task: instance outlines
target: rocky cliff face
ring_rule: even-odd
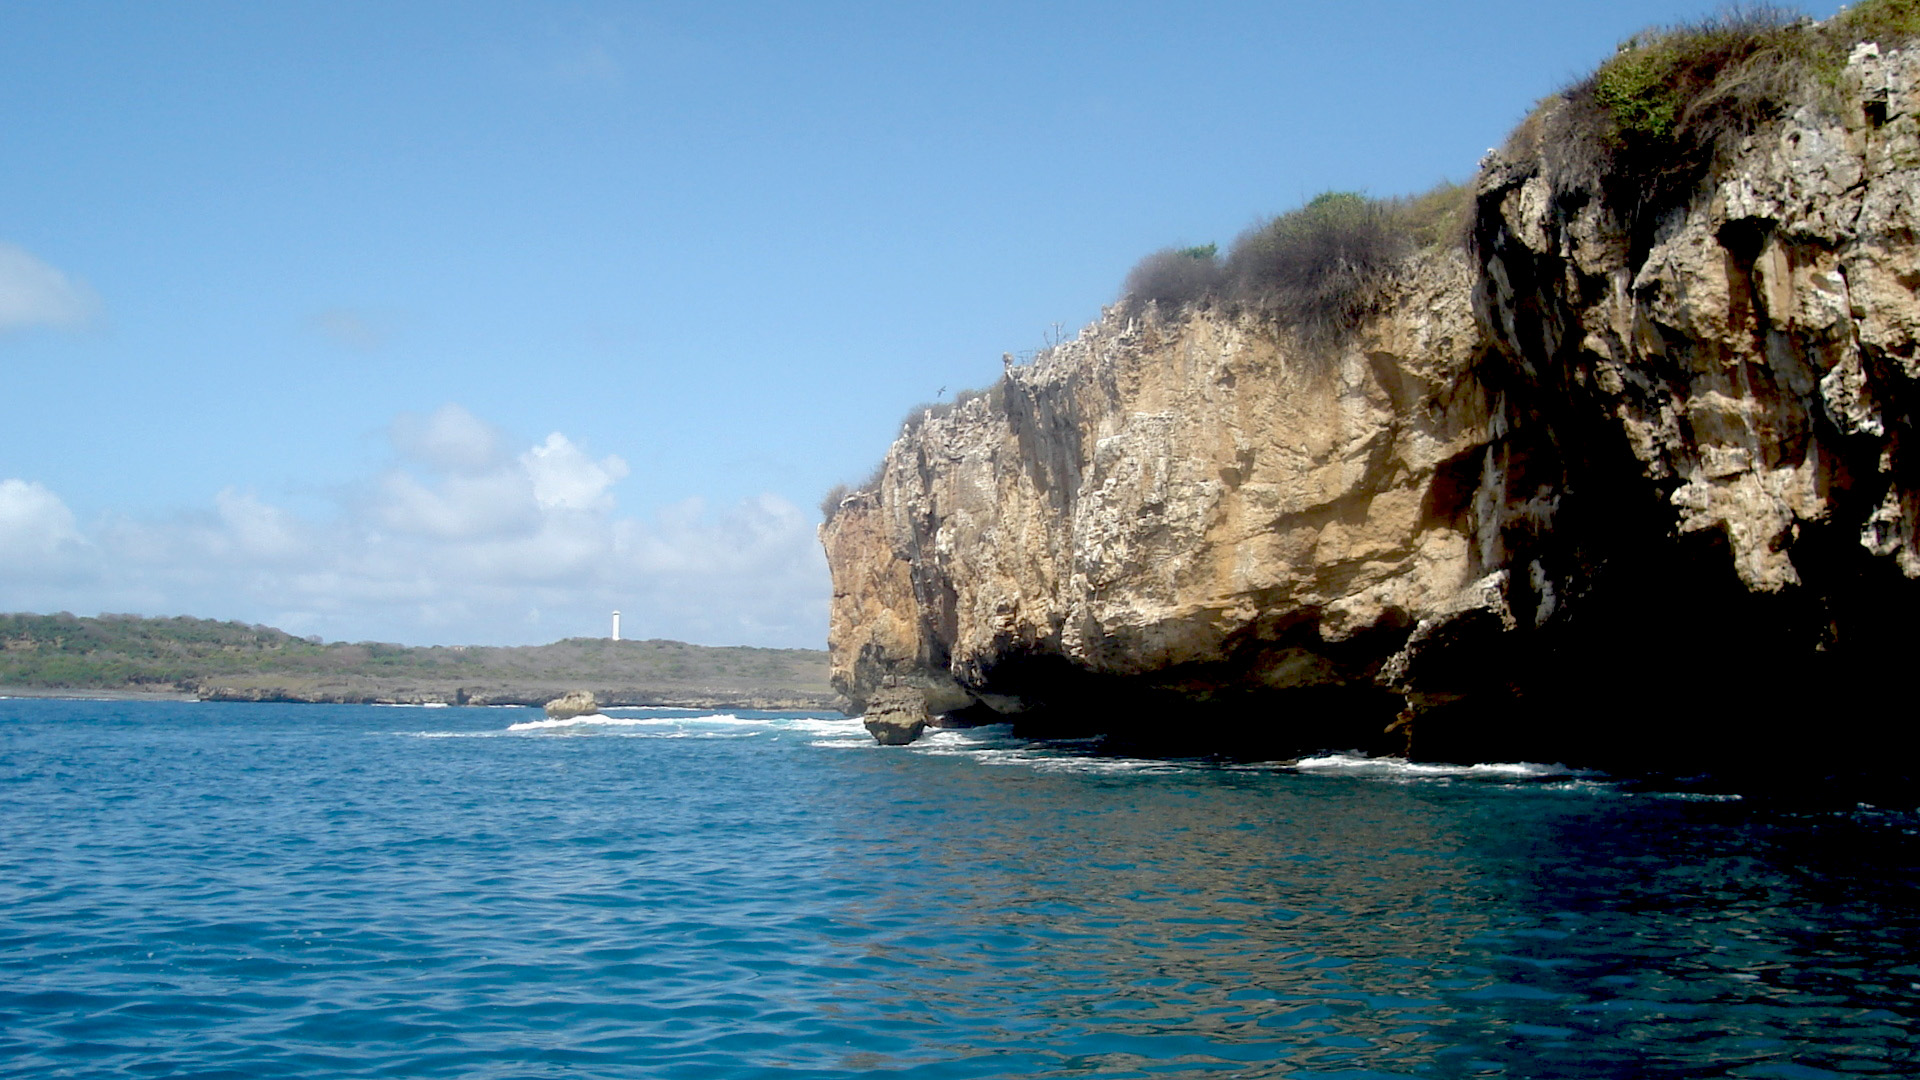
[[[1848,61],[1837,99],[1807,104],[1743,139],[1679,196],[1653,206],[1614,176],[1568,164],[1551,104],[1482,164],[1470,244],[1409,259],[1372,317],[1341,344],[1304,349],[1285,328],[1220,305],[1107,316],[1028,366],[1010,366],[992,393],[913,424],[889,451],[878,489],[850,496],[822,530],[835,582],[830,638],[835,685],[858,703],[887,682],[921,686],[935,712],[1014,717],[1043,730],[1176,731],[1207,747],[1260,753],[1354,745],[1441,757],[1683,758],[1745,745],[1764,710],[1804,698],[1871,718],[1863,688],[1897,686],[1898,663],[1914,645],[1920,460],[1909,447],[1920,358],[1920,253],[1913,207],[1920,188],[1920,56],[1861,46]]]

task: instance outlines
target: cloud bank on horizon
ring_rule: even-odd
[[[710,644],[821,647],[828,600],[824,564],[808,513],[770,493],[719,510],[690,498],[646,519],[619,515],[613,489],[631,470],[617,455],[595,458],[560,431],[515,454],[501,431],[455,403],[427,415],[401,414],[388,427],[392,458],[383,469],[333,494],[331,515],[308,517],[230,487],[206,506],[156,520],[112,516],[83,526],[58,494],[30,478],[0,478],[0,610],[195,614],[257,622],[330,639],[395,640],[410,643],[520,644],[607,633],[609,611],[623,610],[624,637],[672,637]]]

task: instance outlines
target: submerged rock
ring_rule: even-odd
[[[868,698],[863,720],[864,726],[880,745],[906,745],[916,740],[929,724],[930,718],[923,692],[917,688],[896,686],[878,689]]]
[[[599,710],[599,705],[594,695],[587,691],[571,691],[561,697],[548,702],[545,706],[545,713],[549,718],[559,720],[569,719],[579,716],[596,714]]]

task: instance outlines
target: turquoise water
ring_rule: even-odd
[[[720,716],[618,709],[609,722],[546,725],[535,710],[0,701],[0,1073],[8,1076],[305,1077],[1780,1077],[1920,1074],[1920,823],[1908,813],[1677,796],[1548,768],[1421,770],[1328,757],[1295,769],[1104,758],[1086,745],[1029,745],[997,729],[941,734],[911,749],[874,748],[854,721],[783,714]]]

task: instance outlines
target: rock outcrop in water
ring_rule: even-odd
[[[930,718],[923,694],[914,687],[884,687],[873,692],[869,697],[862,717],[863,726],[880,745],[907,745],[918,739],[928,725]]]
[[[544,712],[550,719],[563,720],[598,713],[600,707],[595,697],[590,691],[571,691],[544,704]]]
[[[1012,717],[1039,731],[1167,732],[1198,748],[1273,755],[1326,746],[1413,751],[1417,756],[1680,764],[1776,752],[1770,718],[1834,715],[1837,731],[1874,741],[1899,729],[1874,692],[1900,692],[1920,574],[1920,445],[1909,451],[1920,380],[1920,223],[1920,52],[1863,46],[1848,58],[1835,100],[1807,102],[1741,136],[1683,189],[1660,197],[1567,151],[1568,100],[1544,106],[1478,173],[1469,244],[1426,251],[1402,265],[1368,319],[1335,346],[1306,349],[1285,327],[1220,302],[1130,314],[1119,308],[1027,366],[1010,366],[993,392],[916,423],[890,449],[877,488],[848,495],[821,530],[834,578],[830,641],[835,686],[859,705],[887,682],[919,686],[932,710],[982,719]]]

